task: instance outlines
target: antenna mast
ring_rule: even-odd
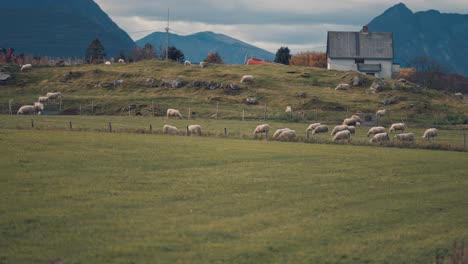
[[[166,29],[165,27],[166,33],[166,60],[170,59],[168,57],[169,40],[169,29],[170,31],[169,24],[169,8],[168,8],[167,25]]]

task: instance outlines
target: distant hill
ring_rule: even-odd
[[[0,35],[0,47],[6,48],[13,47],[16,54],[44,55],[62,57],[84,57],[85,51],[91,41],[95,38],[99,38],[103,44],[109,57],[118,55],[119,51],[123,49],[128,52],[136,45],[126,32],[119,28],[99,6],[92,0],[15,0],[13,1],[2,1],[0,20],[2,27]]]
[[[275,55],[267,51],[241,41],[222,34],[218,34],[211,32],[200,32],[195,34],[184,36],[173,34],[169,35],[169,46],[175,46],[183,51],[186,59],[195,62],[199,62],[206,58],[208,52],[218,52],[221,56],[224,62],[228,64],[243,64],[246,56],[254,57],[270,61],[274,60]],[[166,47],[166,33],[160,32],[155,32],[135,42],[142,47],[147,43],[151,43],[158,51],[160,47]]]
[[[447,71],[462,74],[468,77],[468,15],[456,14],[445,14],[435,10],[414,13],[403,4],[400,3],[387,10],[382,14],[371,21],[368,25],[371,31],[382,31],[394,33],[394,43],[396,62],[401,63],[403,67],[407,67],[410,60],[417,56],[430,56],[444,66]]]

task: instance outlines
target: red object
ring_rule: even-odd
[[[248,65],[271,65],[274,63],[269,62],[254,58],[249,58],[246,63]]]

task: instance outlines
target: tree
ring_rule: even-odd
[[[327,66],[327,62],[326,53],[320,52],[302,52],[292,56],[292,57],[289,63],[290,65],[305,66],[324,68],[328,67]]]
[[[120,50],[119,54],[118,59],[124,59],[122,60],[126,61],[125,51],[123,50],[124,49]]]
[[[288,65],[291,58],[291,56],[290,51],[288,47],[281,47],[276,53],[276,54],[274,62],[283,64]]]
[[[156,57],[156,52],[154,48],[150,43],[146,43],[143,49],[144,57],[144,59],[152,59]]]
[[[218,52],[213,52],[215,53],[209,52],[206,58],[205,59],[206,62],[211,63],[219,64],[223,64],[223,61],[221,57]]]
[[[86,51],[85,58],[86,62],[89,63],[98,63],[103,62],[103,61],[106,56],[105,49],[103,45],[101,44],[100,40],[96,38],[91,42]]]
[[[175,47],[176,46],[170,46],[168,50],[168,58],[171,60],[181,62],[185,61],[185,57],[183,52]]]

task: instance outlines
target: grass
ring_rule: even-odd
[[[56,260],[72,263],[209,263],[215,262],[260,263],[430,263],[436,256],[449,254],[454,241],[468,240],[468,204],[467,153],[404,149],[388,149],[341,145],[315,145],[200,137],[187,137],[109,133],[22,130],[2,128],[0,132],[0,151],[4,154],[0,162],[0,263],[45,263]],[[43,119],[54,123],[60,119]]]

